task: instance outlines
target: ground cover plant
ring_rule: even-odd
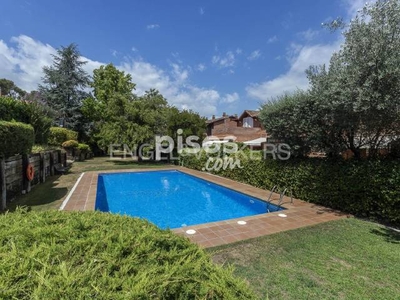
[[[214,265],[208,254],[185,238],[174,234],[169,231],[161,230],[146,221],[134,218],[97,212],[28,212],[24,209],[1,215],[0,220],[0,295],[0,299],[253,299],[254,296],[245,282],[234,277],[231,269]]]

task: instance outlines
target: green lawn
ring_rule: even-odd
[[[272,235],[247,241],[211,249],[214,261],[218,263],[229,263],[235,266],[237,275],[247,280],[258,295],[263,299],[400,299],[400,233],[377,224],[369,222],[351,218]]]
[[[105,170],[111,170],[143,168],[151,168],[165,166],[165,163],[145,162],[139,163],[128,159],[124,160],[110,160],[109,157],[98,157],[82,162],[74,162],[72,168],[67,174],[54,176],[47,178],[45,184],[40,184],[34,187],[29,194],[19,196],[16,200],[8,204],[8,208],[11,212],[18,206],[27,206],[33,210],[41,210],[58,209],[82,172]]]
[[[235,266],[237,275],[249,282],[251,288],[263,299],[400,299],[400,233],[377,224],[352,218],[286,232],[220,247],[209,250],[215,262],[220,264],[229,263]],[[48,178],[45,184],[38,185],[28,194],[20,197],[8,207],[13,211],[17,205],[25,205],[34,210],[45,210],[58,209],[64,199],[82,172],[97,170],[148,168],[161,166],[153,163],[140,163],[129,161],[111,161],[107,158],[96,158],[83,162],[75,162],[70,172],[65,175]]]

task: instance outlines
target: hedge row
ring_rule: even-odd
[[[16,154],[28,154],[31,150],[34,143],[34,130],[32,126],[24,123],[16,122],[0,121],[0,156],[7,157],[12,156]]]
[[[286,161],[272,160],[274,159],[261,160],[247,159],[242,156],[240,160],[242,169],[238,168],[214,171],[215,174],[265,189],[271,189],[275,184],[282,190],[287,187],[292,189],[294,197],[333,208],[359,216],[378,219],[395,224],[400,224],[400,161],[390,160],[367,160],[363,161],[351,160],[336,161],[321,159],[306,159],[300,160],[290,159]],[[203,153],[199,158],[192,156],[181,157],[181,161],[185,167],[202,170],[209,156]]]
[[[57,146],[61,146],[65,141],[73,140],[77,140],[78,138],[78,133],[74,131],[65,128],[59,127],[51,127],[50,130],[50,134],[48,142],[51,145]]]

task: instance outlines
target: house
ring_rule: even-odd
[[[235,142],[242,142],[247,143],[252,145],[259,144],[266,141],[267,134],[260,121],[258,117],[259,115],[259,111],[251,110],[245,110],[240,116],[236,115],[228,115],[224,112],[222,116],[217,118],[214,116],[209,120],[207,120],[207,136],[212,136],[217,138],[221,140],[229,136],[233,136]]]

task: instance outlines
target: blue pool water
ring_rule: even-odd
[[[258,199],[232,190],[213,183],[178,171],[155,171],[128,173],[99,174],[96,203],[96,209],[102,211],[123,214],[147,219],[161,228],[173,228],[248,216],[266,213],[268,207],[271,212],[283,209],[269,204]]]

